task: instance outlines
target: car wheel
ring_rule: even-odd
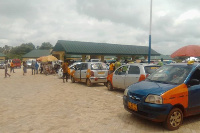
[[[167,117],[166,121],[164,123],[165,127],[169,130],[175,130],[179,128],[182,123],[183,119],[183,115],[182,111],[178,108],[175,108],[171,110]]]
[[[74,77],[71,77],[71,82],[74,83],[75,83],[75,81]]]
[[[87,78],[86,83],[89,88],[90,86],[91,88],[92,84],[89,78],[88,80]]]
[[[108,90],[111,91],[113,90],[113,87],[110,81],[109,83],[108,81],[107,86]]]

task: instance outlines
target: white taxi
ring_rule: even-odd
[[[161,67],[159,65],[151,64],[133,63],[135,64],[129,64],[123,65],[115,70],[112,74],[108,75],[107,80],[107,87],[110,91],[114,89],[115,88],[125,89],[129,86],[135,83],[143,80],[149,75]]]

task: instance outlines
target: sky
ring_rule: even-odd
[[[55,0],[0,0],[0,48],[6,45],[11,46],[19,46],[23,43],[28,43],[32,42],[35,46],[39,46],[44,42],[49,42],[54,46],[58,40],[65,40],[89,42],[106,43],[132,45],[145,46],[149,46],[150,22],[150,0]],[[200,45],[200,0],[152,0],[152,15],[151,38],[151,48],[164,55],[169,55],[181,47],[189,45]]]

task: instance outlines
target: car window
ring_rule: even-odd
[[[125,75],[128,68],[128,66],[123,66],[119,67],[117,70],[116,68],[115,74],[118,75]]]
[[[91,70],[107,70],[107,67],[105,63],[93,63],[95,64],[91,64]]]
[[[81,68],[81,64],[76,64],[75,66],[76,70],[80,70]]]
[[[87,70],[88,68],[88,64],[86,63],[82,63],[81,71],[82,70]]]
[[[151,74],[159,68],[161,67],[158,66],[146,66],[144,67],[145,71],[146,74]]]
[[[183,66],[179,65],[181,66],[175,65],[165,65],[163,66],[159,69],[153,73],[149,76],[148,76],[147,80],[158,82],[168,83],[173,84],[179,84],[183,83],[186,78],[192,69],[192,66]]]
[[[138,66],[130,66],[128,73],[129,74],[140,74],[140,70]]]

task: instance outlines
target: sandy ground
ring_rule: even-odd
[[[16,73],[11,73],[11,78],[4,78],[4,70],[0,68],[0,133],[146,133],[153,132],[151,133],[169,132],[164,129],[160,123],[155,123],[135,116],[124,110],[122,101],[123,91],[108,91],[106,87],[101,84],[94,85],[93,87],[88,87],[82,83],[70,83],[72,82],[62,83],[62,79],[58,79],[57,75],[50,75],[46,76],[42,74],[32,75],[30,68],[25,76],[22,75],[22,69],[15,69]],[[182,127],[178,130],[174,131],[176,133],[180,133],[191,132],[195,133],[200,132],[200,115],[194,117],[186,118]]]

